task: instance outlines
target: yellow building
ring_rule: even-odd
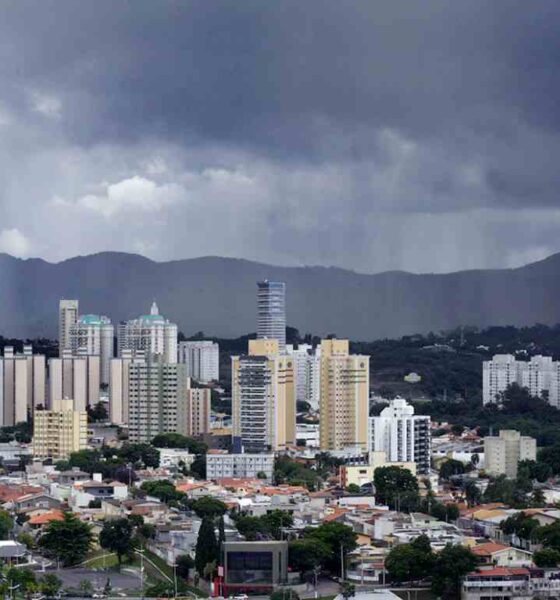
[[[66,460],[71,453],[87,448],[87,411],[75,411],[73,399],[66,398],[53,401],[50,410],[35,410],[34,417],[33,454],[36,458],[51,458],[57,460]]]
[[[232,357],[232,412],[234,449],[250,452],[276,451],[295,444],[295,416],[296,410],[294,364],[292,357],[279,354],[279,345],[276,339],[249,340],[249,355]]]
[[[375,470],[382,467],[398,467],[409,470],[412,474],[416,476],[416,463],[412,462],[390,462],[387,460],[386,453],[382,451],[369,452],[369,464],[365,465],[344,465],[340,467],[340,480],[343,488],[353,484],[360,486],[373,482],[374,478]]]
[[[352,446],[359,446],[365,451],[368,447],[369,391],[369,356],[349,354],[349,340],[328,339],[321,342],[321,363],[320,432],[320,445],[322,450],[340,450]]]

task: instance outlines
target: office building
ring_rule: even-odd
[[[429,416],[414,415],[414,407],[407,403],[405,399],[398,397],[390,401],[389,406],[383,409],[378,417],[370,417],[369,449],[372,453],[381,452],[385,453],[386,461],[392,463],[415,463],[417,474],[428,474],[430,470],[431,446],[431,420]]]
[[[521,436],[520,432],[513,430],[501,430],[498,436],[490,436],[484,438],[484,447],[485,471],[489,474],[494,476],[501,475],[514,479],[517,477],[518,463],[523,460],[536,460],[536,439],[526,436]]]
[[[62,356],[64,350],[70,350],[71,346],[70,329],[76,324],[78,319],[79,301],[75,299],[61,299],[59,302],[59,335],[58,339],[59,343],[59,356]]]
[[[258,289],[258,312],[257,335],[257,339],[278,339],[279,353],[283,354],[285,350],[286,334],[285,290],[285,283],[265,280],[257,283]]]
[[[75,410],[73,399],[55,400],[48,410],[35,410],[34,415],[33,454],[36,458],[51,458],[55,460],[66,460],[70,454],[87,448],[87,412]]]
[[[295,387],[293,358],[279,354],[279,344],[277,339],[261,339],[249,341],[249,354],[232,358],[232,413],[234,450],[249,452],[267,452],[281,450],[295,443]]]
[[[128,399],[128,416],[129,438],[131,442],[149,442],[157,435],[161,433],[174,432],[185,434],[187,395],[189,384],[184,365],[165,363],[162,356],[154,358],[150,356],[144,361],[134,361],[129,364]]]
[[[508,386],[514,383],[526,388],[532,396],[545,398],[551,405],[560,408],[560,361],[552,361],[552,357],[538,355],[531,357],[529,361],[518,361],[512,354],[493,355],[492,360],[483,362],[483,404],[500,402],[502,393],[506,390]]]
[[[102,385],[109,385],[110,360],[113,356],[114,334],[114,328],[109,318],[105,316],[87,314],[79,317],[76,323],[70,327],[70,344],[73,355],[83,354],[90,356],[100,356],[100,380]]]
[[[286,354],[293,358],[294,362],[296,381],[296,397],[297,401],[308,402],[313,410],[319,410],[320,386],[320,349],[307,344],[301,344],[296,348],[292,345],[286,345]]]
[[[34,355],[30,345],[25,345],[22,354],[15,354],[12,346],[5,346],[4,355],[0,360],[0,426],[12,426],[20,422],[27,421],[29,416],[33,414],[36,407],[45,405],[46,376],[45,355]]]
[[[100,357],[96,355],[86,355],[84,350],[79,356],[74,356],[70,350],[65,350],[61,358],[53,358],[48,361],[49,371],[49,407],[59,400],[70,398],[74,400],[74,411],[86,411],[88,406],[93,407],[100,401]]]
[[[154,302],[151,307],[150,314],[143,315],[135,319],[120,323],[118,327],[118,356],[122,357],[124,350],[142,351],[148,354],[163,356],[164,362],[172,364],[177,362],[177,340],[178,332],[177,325],[164,318],[159,312],[158,305]]]
[[[187,375],[197,381],[204,384],[219,380],[219,345],[211,341],[184,341],[179,343],[178,352],[178,361],[186,365],[187,369]]]
[[[237,453],[231,454],[225,451],[211,450],[206,455],[206,478],[209,480],[217,480],[227,478],[238,478],[243,479],[260,478],[271,482],[274,469],[274,453]]]
[[[187,391],[185,407],[183,413],[185,421],[179,424],[180,429],[189,437],[199,437],[209,433],[211,429],[210,423],[211,409],[211,390],[207,388],[192,388],[190,382],[190,378],[187,376]]]
[[[124,349],[120,357],[111,359],[110,368],[109,399],[109,416],[112,423],[125,426],[128,422],[129,396],[129,366],[133,363],[145,364],[146,354],[142,351],[137,351]]]
[[[357,447],[363,450],[368,450],[369,388],[369,356],[350,354],[348,340],[329,339],[321,341],[320,369],[321,367],[320,430],[321,449],[325,451],[341,450],[351,447]]]

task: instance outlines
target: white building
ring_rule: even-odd
[[[501,430],[498,437],[494,436],[484,437],[485,468],[486,472],[491,475],[500,475],[504,474],[509,478],[517,478],[518,462],[524,460],[536,460],[536,439],[526,436],[522,436],[518,431],[512,430]]]
[[[397,397],[376,417],[369,417],[369,452],[385,452],[387,460],[391,462],[412,462],[416,464],[418,474],[428,474],[430,469],[431,445],[431,420],[429,416],[415,415],[413,407],[407,403],[405,399]]]
[[[223,452],[211,451],[206,454],[206,478],[209,480],[214,480],[226,478],[255,478],[259,475],[266,475],[266,479],[270,481],[272,479],[274,468],[274,453],[244,453],[230,454]]]
[[[76,323],[70,326],[70,344],[73,355],[84,354],[88,356],[100,356],[100,378],[101,384],[109,385],[110,361],[113,356],[113,348],[114,328],[109,318],[105,316],[87,314],[79,317]]]
[[[300,344],[296,350],[293,345],[286,345],[286,353],[293,358],[296,378],[296,400],[308,402],[311,406],[313,410],[319,410],[321,365],[320,358],[321,354],[320,347],[316,348],[308,344]]]
[[[78,317],[79,301],[75,299],[61,299],[59,302],[59,356],[62,356],[64,350],[71,350],[70,330],[72,326],[76,324]]]
[[[177,363],[177,341],[178,329],[176,324],[172,323],[159,314],[159,310],[155,302],[151,305],[150,314],[143,315],[135,319],[120,323],[118,327],[118,356],[122,358],[124,350],[143,351],[147,354],[161,355],[165,362],[172,364]]]
[[[274,339],[278,340],[279,351],[281,355],[285,352],[286,330],[285,293],[286,285],[282,282],[274,282],[265,280],[257,283],[258,289],[258,312],[257,335],[257,339]]]
[[[86,411],[88,406],[94,407],[100,400],[100,356],[82,354],[78,356],[73,356],[71,350],[65,350],[60,358],[51,358],[48,363],[49,369],[49,405],[65,398],[72,398],[74,402],[74,409],[78,411]]]
[[[483,404],[494,403],[498,401],[501,393],[505,391],[509,385],[516,383],[522,387],[526,387],[532,396],[547,396],[550,404],[556,407],[560,407],[560,362],[552,360],[552,357],[538,355],[534,356],[528,361],[518,361],[512,354],[493,355],[492,360],[483,362]]]
[[[150,357],[145,361],[132,362],[129,366],[128,413],[129,438],[131,442],[149,442],[158,434],[172,432],[185,433],[184,426],[186,422],[187,393],[189,388],[189,380],[186,376],[184,365],[166,363],[161,356],[154,360]]]
[[[190,453],[187,449],[171,448],[159,448],[160,460],[160,468],[166,468],[184,466],[189,468],[197,456]]]
[[[211,341],[184,341],[179,343],[178,354],[178,361],[187,366],[187,375],[193,379],[202,383],[206,383],[219,380],[219,345]]]
[[[4,356],[0,360],[0,426],[10,426],[28,420],[28,416],[40,405],[45,406],[46,376],[45,355],[33,355],[31,346],[25,345],[22,354],[15,354],[13,347],[7,345],[4,349]]]
[[[124,425],[128,424],[129,395],[129,366],[133,363],[145,364],[145,355],[144,351],[123,350],[121,357],[112,359],[110,365],[109,400],[109,416],[112,423],[120,425]]]

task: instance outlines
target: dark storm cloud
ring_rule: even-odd
[[[36,238],[39,230],[17,212],[23,201],[36,208],[44,221],[63,209],[79,231],[87,219],[88,232],[77,237],[67,231],[67,252],[31,238],[30,247],[50,257],[105,248],[116,241],[109,228],[132,210],[134,217],[118,240],[123,249],[142,251],[157,257],[221,253],[289,263],[324,262],[365,269],[400,268],[440,270],[475,266],[516,264],[558,249],[549,224],[556,224],[560,175],[555,161],[560,151],[558,85],[560,7],[557,1],[489,0],[400,2],[392,1],[226,1],[5,0],[0,5],[0,107],[4,109],[7,133],[0,140],[0,181],[6,190],[0,197],[0,216],[8,224],[9,240],[18,242],[12,228]],[[217,231],[213,247],[207,237],[185,241],[180,233],[191,226]],[[145,231],[148,221],[156,229],[152,240]]]

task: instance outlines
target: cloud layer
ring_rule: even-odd
[[[485,1],[409,3],[323,0],[264,3],[256,0],[200,2],[100,0],[76,3],[71,0],[7,1],[0,27],[0,209],[0,250],[24,256],[39,255],[51,260],[108,249],[142,252],[158,260],[213,254],[242,257],[280,264],[333,264],[370,272],[383,270],[444,271],[467,268],[514,266],[558,251],[560,171],[555,163],[560,152],[558,86],[560,12],[556,0],[489,2]]]

